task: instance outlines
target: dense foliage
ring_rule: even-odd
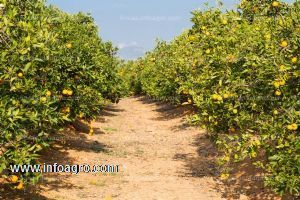
[[[300,195],[300,98],[300,70],[299,66],[300,50],[300,8],[298,3],[291,5],[276,1],[264,0],[247,1],[243,0],[237,11],[228,11],[224,12],[219,9],[210,9],[206,11],[194,11],[192,21],[195,25],[169,43],[159,42],[155,49],[136,61],[128,63],[124,69],[124,73],[130,81],[129,85],[137,92],[143,93],[159,99],[168,100],[179,102],[187,101],[194,104],[199,109],[199,114],[193,117],[193,122],[203,125],[207,128],[224,154],[219,162],[224,166],[221,178],[226,180],[229,176],[232,164],[250,158],[256,166],[261,167],[265,172],[266,176],[265,183],[281,194],[287,194]]]
[[[97,29],[91,17],[82,13],[71,15],[52,7],[46,7],[44,0],[0,0],[0,174],[11,175],[8,168],[12,164],[36,164],[38,152],[49,145],[48,137],[62,128],[67,123],[79,118],[90,120],[96,116],[104,105],[105,99],[116,101],[119,97],[121,89],[120,85],[121,81],[117,73],[117,66],[118,62],[115,56],[116,49],[109,42],[104,42],[99,38]],[[23,182],[36,181],[36,178],[28,179],[28,177],[36,177],[38,174],[14,174],[12,182],[18,183],[18,189],[22,188]]]

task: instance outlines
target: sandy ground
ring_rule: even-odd
[[[88,200],[110,200],[114,199],[125,200],[190,200],[249,199],[278,199],[264,190],[261,181],[249,178],[253,176],[248,172],[236,172],[236,178],[246,174],[248,178],[234,180],[227,184],[218,181],[218,172],[216,162],[217,151],[210,141],[206,137],[205,132],[193,127],[187,126],[185,117],[192,112],[191,106],[177,107],[161,103],[152,102],[142,97],[133,97],[122,100],[118,105],[109,105],[93,125],[95,132],[94,136],[69,130],[60,137],[66,139],[60,142],[44,155],[40,162],[66,164],[115,164],[120,166],[120,172],[108,174],[81,173],[77,175],[55,174],[48,174],[44,177],[40,186],[34,190],[19,192],[14,192],[0,188],[0,193],[3,199],[38,199],[71,200],[83,199]]]

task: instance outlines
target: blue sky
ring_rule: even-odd
[[[145,51],[147,51],[154,47],[156,39],[170,40],[181,33],[183,30],[192,26],[190,21],[191,15],[191,11],[199,8],[204,9],[205,7],[204,2],[215,2],[217,1],[197,0],[126,0],[48,0],[48,3],[56,6],[70,13],[75,13],[81,11],[88,13],[91,13],[100,29],[100,34],[103,39],[112,41],[114,45],[119,47],[119,56],[126,59],[132,59],[143,55]],[[223,0],[225,8],[235,8],[236,3],[239,0]],[[210,5],[214,5],[214,3],[210,3]]]

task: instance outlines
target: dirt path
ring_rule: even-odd
[[[197,199],[214,200],[221,199],[221,195],[214,190],[216,183],[211,177],[201,177],[201,171],[193,169],[194,166],[187,166],[187,160],[197,157],[197,147],[194,143],[199,136],[199,131],[194,128],[188,128],[183,125],[183,121],[184,111],[172,108],[168,106],[145,102],[140,98],[129,98],[121,101],[118,105],[114,105],[106,109],[103,117],[92,125],[98,129],[95,135],[87,138],[86,144],[82,144],[80,149],[71,148],[66,150],[62,150],[59,154],[63,154],[75,163],[81,164],[85,163],[92,164],[120,164],[121,173],[115,174],[82,174],[69,176],[61,175],[59,182],[56,177],[46,177],[44,186],[41,191],[40,195],[48,199],[62,199],[66,200],[79,199],[118,199],[122,200],[131,199],[155,199],[159,200],[172,199]],[[203,158],[204,167],[209,167],[209,162],[205,162],[209,158]],[[55,156],[54,154],[53,161],[59,158],[62,155]],[[55,190],[52,186],[56,186]]]
[[[217,171],[215,161],[217,151],[205,135],[203,131],[185,124],[185,115],[192,113],[188,106],[173,107],[167,104],[150,102],[140,97],[123,99],[118,105],[112,105],[106,108],[102,115],[93,125],[96,134],[92,136],[72,130],[67,130],[59,136],[58,143],[51,150],[47,150],[41,161],[50,164],[56,163],[63,164],[119,164],[121,173],[107,174],[90,174],[81,173],[77,175],[55,174],[48,174],[44,176],[41,186],[25,193],[17,193],[6,190],[0,190],[8,199],[75,200],[81,199],[90,200],[136,200],[185,200],[254,199],[276,199],[264,190],[262,182],[252,179],[240,178],[226,185],[218,181]],[[245,174],[250,176],[248,168],[246,171],[238,173],[236,177],[240,177]]]

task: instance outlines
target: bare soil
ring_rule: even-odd
[[[63,174],[45,174],[40,186],[20,192],[13,191],[0,184],[0,195],[4,199],[33,199],[76,200],[80,199],[91,200],[118,200],[188,200],[253,199],[280,199],[264,188],[259,174],[247,164],[234,173],[233,179],[226,183],[220,182],[216,163],[217,151],[206,135],[205,131],[195,127],[190,127],[186,122],[186,116],[194,112],[190,105],[178,107],[163,103],[159,103],[148,100],[143,97],[133,97],[122,100],[119,104],[108,106],[103,113],[93,124],[95,135],[91,136],[68,129],[59,135],[59,142],[49,151],[43,155],[41,163],[78,164],[119,164],[120,173],[106,174],[81,173],[77,175]]]

